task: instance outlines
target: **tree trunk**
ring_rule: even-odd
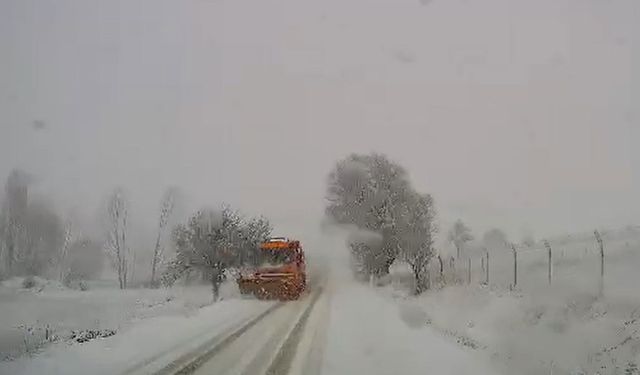
[[[213,292],[213,302],[217,302],[219,299],[219,294],[221,278],[221,273],[219,268],[218,267],[214,267],[211,272],[212,294]]]
[[[122,257],[123,265],[122,269],[123,273],[123,289],[126,289],[128,280],[127,281],[128,271],[128,263],[127,256],[128,254],[126,242],[126,236],[127,220],[126,215],[123,220],[122,237]]]
[[[151,279],[151,283],[150,283],[152,287],[155,285],[156,272],[157,262],[155,255],[152,261],[152,268]]]
[[[161,239],[162,225],[159,230],[154,250],[152,262],[151,284],[152,286],[155,284],[156,280],[156,272],[160,255],[160,245]]]
[[[116,249],[116,255],[115,253],[116,258],[115,263],[116,261],[116,270],[120,289],[123,289],[122,268],[122,263],[121,256],[119,248]]]
[[[426,268],[421,264],[413,264],[412,269],[414,274],[415,288],[415,293],[417,296],[429,288],[428,277],[428,273]]]
[[[416,295],[417,295],[421,294],[422,290],[422,285],[420,271],[418,266],[413,265],[412,268],[414,275],[415,289],[414,291]]]
[[[13,263],[15,255],[15,250],[14,245],[13,238],[10,238],[8,242],[6,260],[6,271],[8,276],[12,276],[13,274],[13,269],[14,265]]]
[[[5,244],[6,248],[5,263],[5,271],[7,276],[13,276],[14,272],[15,248],[16,237],[15,229],[15,225],[11,221],[6,229],[6,240]]]

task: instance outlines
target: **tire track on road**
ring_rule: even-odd
[[[155,374],[157,375],[185,375],[193,373],[199,367],[208,361],[243,334],[261,321],[270,314],[284,305],[284,303],[279,302],[266,310],[246,324],[241,327],[220,341],[220,337],[217,336],[200,346],[196,352],[200,354],[189,353],[178,359],[167,366]]]
[[[317,301],[322,294],[323,290],[320,286],[316,292],[311,301],[283,344],[280,348],[276,356],[270,365],[266,372],[266,375],[284,375],[289,372],[292,362],[296,355],[297,347],[309,317]]]

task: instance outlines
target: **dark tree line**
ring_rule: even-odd
[[[101,246],[81,233],[75,233],[72,225],[61,218],[55,210],[52,204],[45,199],[30,196],[31,177],[22,170],[13,170],[7,178],[1,198],[0,221],[0,279],[15,276],[37,276],[57,278],[66,284],[79,280],[96,277],[101,272],[103,256]]]

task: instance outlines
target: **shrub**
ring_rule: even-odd
[[[34,277],[33,276],[29,276],[25,278],[22,283],[22,287],[26,289],[30,289],[36,286],[36,282]]]
[[[78,285],[80,290],[83,291],[87,291],[89,288],[87,282],[83,280],[81,280]]]

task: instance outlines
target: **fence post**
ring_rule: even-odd
[[[598,244],[599,245],[601,262],[600,267],[600,273],[599,292],[600,296],[602,296],[604,292],[604,249],[603,242],[602,238],[600,234],[596,229],[594,233],[596,240]]]
[[[439,269],[440,279],[443,284],[445,283],[443,272],[443,263],[442,259],[440,255],[438,255],[439,267]]]
[[[457,283],[459,279],[456,271],[455,264],[455,260],[453,256],[450,259],[450,265],[451,273],[453,276],[453,281],[452,279],[453,284],[457,284]]]
[[[518,276],[517,273],[517,252],[515,244],[512,243],[511,246],[513,252],[514,260],[514,279],[513,286],[514,288],[517,287]]]
[[[468,260],[468,274],[467,281],[470,286],[471,283],[471,263],[472,265],[471,257],[469,257]]]
[[[486,254],[486,281],[487,287],[489,284],[489,253],[487,249]]]
[[[546,240],[543,241],[545,247],[546,247],[548,254],[548,283],[551,284],[552,276],[552,249],[549,242]]]

